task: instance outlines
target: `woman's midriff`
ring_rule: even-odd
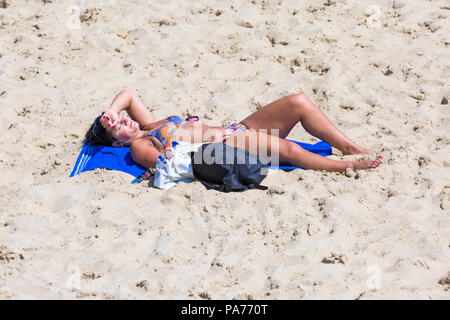
[[[192,122],[186,121],[181,123],[175,131],[174,136],[175,140],[179,141],[183,141],[191,143],[199,143],[209,141],[210,136],[214,136],[219,131],[224,131],[223,134],[227,130],[237,134],[247,129],[243,124],[237,123],[233,124],[226,128],[220,127],[213,127],[203,124],[199,121]],[[156,130],[163,125],[169,121],[165,120],[160,120],[157,126],[153,126],[152,130]]]
[[[209,141],[212,136],[216,136],[218,134],[224,134],[226,131],[235,135],[241,133],[246,132],[248,129],[244,124],[240,123],[234,123],[227,127],[213,127],[196,122],[185,122],[180,125],[175,132],[176,140],[189,142],[192,143],[199,143]]]
[[[206,132],[213,127],[205,125],[198,121],[194,122],[189,122],[185,121],[175,130],[175,139],[179,141],[183,141],[193,143],[199,143],[203,142],[203,137]]]

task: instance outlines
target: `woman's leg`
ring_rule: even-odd
[[[339,150],[345,155],[363,153],[370,154],[371,151],[358,145],[340,131],[334,125],[319,108],[304,95],[298,94],[294,94],[282,98],[271,103],[244,119],[241,123],[245,124],[248,128],[257,130],[264,129],[270,134],[275,135],[274,129],[279,129],[279,137],[284,139],[299,121],[308,133],[328,143]]]
[[[333,171],[343,172],[347,168],[357,169],[364,170],[362,169],[376,168],[382,160],[383,156],[379,156],[375,160],[347,161],[332,160],[310,152],[300,147],[296,143],[273,136],[267,135],[254,130],[249,131],[237,134],[227,139],[225,143],[230,146],[244,149],[252,153],[262,156],[267,156],[270,160],[277,156],[273,153],[278,152],[279,162],[287,162],[295,166],[301,167],[305,169]]]

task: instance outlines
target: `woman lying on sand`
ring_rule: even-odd
[[[348,168],[361,170],[375,168],[379,165],[384,156],[380,155],[373,160],[343,161],[329,159],[305,150],[295,143],[284,140],[295,125],[300,122],[307,132],[340,150],[344,155],[357,154],[369,154],[373,152],[358,145],[339,131],[320,109],[305,96],[301,94],[295,94],[284,97],[271,103],[239,122],[226,127],[211,127],[198,123],[184,120],[176,115],[156,122],[152,115],[135,94],[127,90],[123,90],[116,96],[108,109],[96,119],[86,134],[86,140],[93,145],[100,144],[117,147],[129,145],[133,160],[145,168],[154,168],[158,157],[175,136],[177,140],[188,141],[192,143],[211,141],[222,141],[230,146],[242,148],[251,151],[255,145],[259,148],[267,148],[271,150],[270,144],[274,141],[279,142],[279,162],[286,162],[307,169],[343,172]],[[125,109],[132,120],[118,116]]]

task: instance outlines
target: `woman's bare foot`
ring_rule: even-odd
[[[353,169],[360,170],[365,170],[378,167],[378,166],[381,162],[383,158],[383,155],[379,155],[375,160],[365,160],[355,161],[352,163]]]
[[[372,154],[372,151],[368,149],[355,144],[356,145],[353,145],[342,148],[341,153],[342,151],[343,155],[360,154]]]

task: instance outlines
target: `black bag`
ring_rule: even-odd
[[[233,191],[244,191],[250,189],[256,188],[265,190],[268,187],[259,185],[267,174],[268,169],[267,166],[268,161],[243,149],[232,147],[222,143],[203,144],[196,152],[191,153],[192,166],[194,177],[209,189],[213,189],[226,192]]]

